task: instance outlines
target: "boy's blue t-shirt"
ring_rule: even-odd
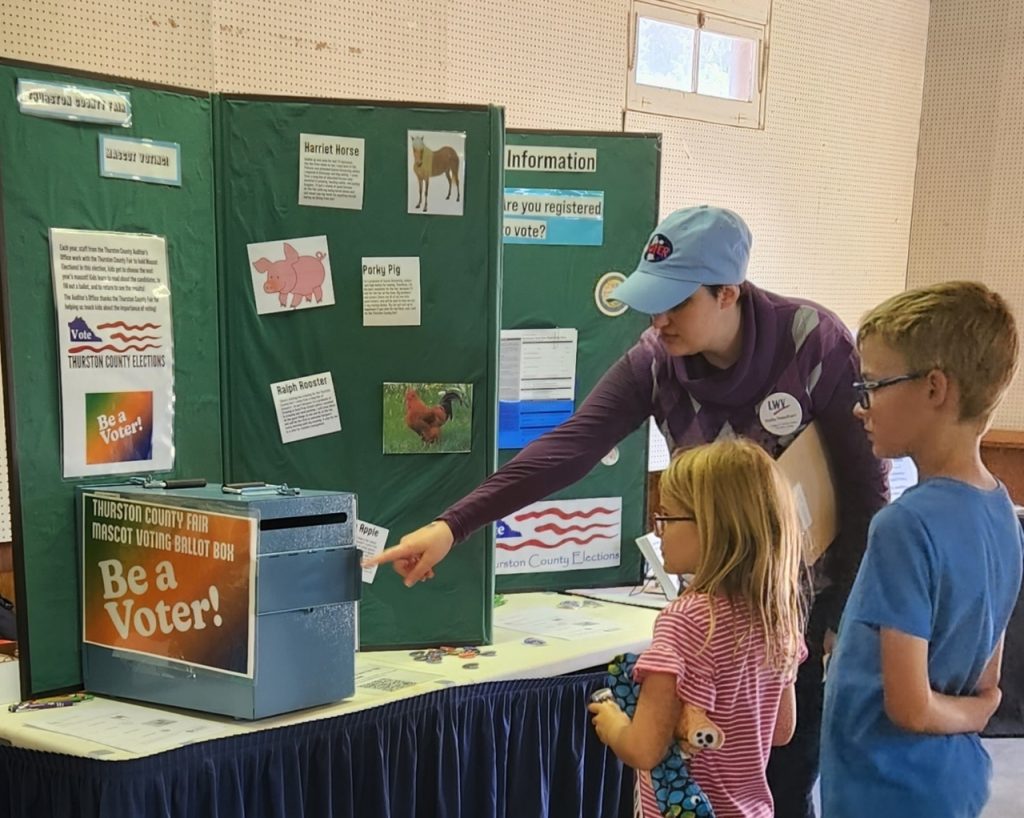
[[[932,478],[911,489],[877,514],[871,525],[866,553],[845,609],[826,684],[821,744],[821,783],[823,818],[888,818],[978,816],[988,797],[991,764],[977,734],[931,735],[907,732],[891,723],[884,710],[879,631],[884,626],[929,641],[928,673],[933,690],[952,695],[970,694],[1005,629],[1019,592],[1022,568],[1022,532],[1005,487],[987,491],[947,478]]]

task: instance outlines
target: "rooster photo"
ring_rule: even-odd
[[[472,384],[430,383],[384,383],[383,388],[383,454],[420,454],[466,452],[471,450]]]

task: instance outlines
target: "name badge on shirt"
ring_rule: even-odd
[[[802,408],[799,402],[793,395],[783,392],[777,392],[770,395],[763,400],[759,408],[759,419],[764,429],[772,434],[780,437],[796,432],[801,425],[803,414]]]

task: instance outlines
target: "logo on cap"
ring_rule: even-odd
[[[644,260],[650,262],[659,262],[667,258],[673,252],[673,246],[670,240],[664,234],[656,233],[652,237],[644,255]]]

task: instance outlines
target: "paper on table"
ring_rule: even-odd
[[[607,588],[581,589],[570,589],[564,592],[571,595],[599,601],[652,609],[662,609],[669,604],[669,600],[659,586],[652,582],[648,582],[641,586],[618,586]]]
[[[45,731],[89,741],[129,752],[144,753],[156,753],[216,737],[223,732],[223,727],[216,722],[119,702],[95,699],[64,708],[33,712],[30,727]]]
[[[422,684],[435,682],[441,679],[441,675],[406,669],[384,664],[360,663],[355,674],[355,687],[363,693],[378,694],[387,694],[399,691]]]
[[[531,634],[538,634],[561,639],[572,640],[593,637],[601,634],[614,633],[623,629],[613,622],[596,619],[583,611],[558,609],[553,602],[552,607],[535,608],[503,616],[498,612],[494,626]]]

